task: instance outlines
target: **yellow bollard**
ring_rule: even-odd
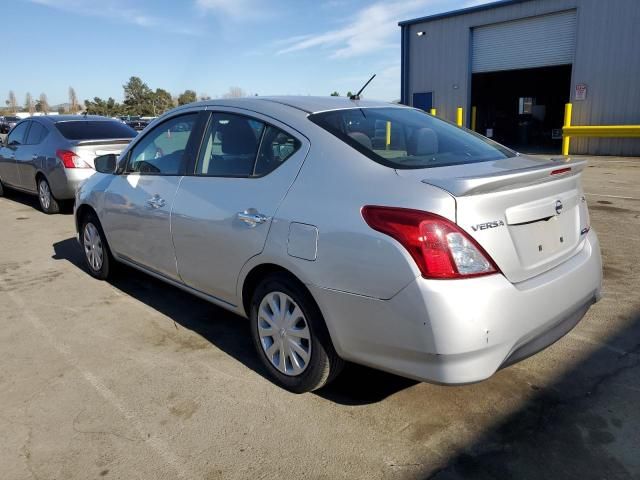
[[[476,131],[476,126],[477,108],[476,106],[472,106],[471,115],[471,129],[472,131]]]
[[[433,116],[437,116],[437,110],[435,108],[431,108],[430,110],[430,114]]]
[[[386,123],[386,148],[387,150],[390,148],[391,140],[391,123],[392,122],[388,121]]]
[[[572,107],[572,103],[565,103],[565,110],[564,127],[571,127]],[[566,156],[569,155],[570,143],[570,137],[563,132],[562,150],[562,154]]]
[[[463,125],[463,109],[462,107],[458,107],[457,110],[457,122],[456,122],[459,127],[462,127]]]

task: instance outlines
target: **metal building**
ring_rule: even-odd
[[[465,126],[525,151],[542,147],[553,151],[560,150],[560,136],[564,117],[564,103],[573,103],[572,125],[619,125],[640,124],[640,0],[504,0],[492,3],[436,15],[400,22],[402,34],[401,103],[425,109],[437,108],[437,115],[452,120],[456,118],[456,109],[463,106]],[[572,140],[571,154],[640,155],[640,138],[582,138]]]

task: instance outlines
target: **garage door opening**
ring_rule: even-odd
[[[471,105],[476,107],[476,131],[521,152],[538,153],[559,153],[561,148],[561,130],[564,118],[564,105],[570,100],[571,64],[549,67],[478,73],[472,75],[472,84]]]

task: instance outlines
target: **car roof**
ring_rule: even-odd
[[[351,100],[346,97],[340,97],[300,96],[265,96],[263,97],[252,97],[225,99],[208,100],[192,104],[185,105],[185,107],[202,106],[224,106],[244,108],[250,109],[264,107],[266,102],[274,103],[288,106],[295,109],[303,111],[307,113],[317,113],[323,111],[354,108],[388,107],[397,105],[386,102],[371,100]]]
[[[81,121],[110,121],[112,122],[116,120],[102,116],[96,115],[41,115],[39,116],[29,117],[29,119],[34,120],[36,119],[42,121],[53,124],[64,122]]]

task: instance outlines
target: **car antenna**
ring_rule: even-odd
[[[360,95],[369,84],[376,76],[376,74],[373,74],[371,77],[364,85],[355,95],[351,95],[349,98],[351,99],[349,100],[360,100]]]

